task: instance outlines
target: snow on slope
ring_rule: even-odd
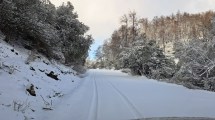
[[[39,116],[42,114],[46,114],[44,111],[55,109],[54,106],[60,102],[63,97],[70,93],[77,88],[81,82],[80,78],[75,76],[77,73],[70,68],[58,64],[53,61],[51,62],[41,55],[35,55],[36,57],[34,61],[27,64],[25,62],[29,60],[28,55],[31,52],[19,47],[14,47],[4,42],[2,36],[0,36],[0,120],[28,120],[35,119],[40,120]],[[36,92],[36,96],[31,96],[26,90],[32,83]],[[45,75],[52,71],[58,75],[59,81],[55,80],[52,78]]]

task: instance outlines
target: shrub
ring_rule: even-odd
[[[129,49],[121,54],[121,64],[122,68],[128,68],[130,69],[132,74],[139,75],[144,75],[148,77],[157,79],[170,78],[173,76],[175,70],[175,65],[173,60],[169,59],[164,55],[162,50],[156,45],[155,41],[148,41],[148,42],[141,46],[135,46],[130,49]]]

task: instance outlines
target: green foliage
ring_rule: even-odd
[[[8,42],[22,38],[22,43],[24,46],[28,45],[28,48],[34,49],[52,59],[60,60],[63,64],[64,63],[68,65],[75,64],[81,64],[83,65],[88,53],[88,50],[93,40],[91,36],[86,36],[84,35],[89,28],[77,19],[78,17],[77,13],[75,13],[73,5],[69,2],[65,5],[63,5],[57,8],[48,0],[14,0],[10,1],[4,0],[0,5],[0,29],[6,36],[6,41]]]

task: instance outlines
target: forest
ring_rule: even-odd
[[[214,37],[215,33],[215,13],[212,11],[208,11],[196,14],[182,13],[179,11],[175,14],[167,16],[154,17],[152,20],[145,18],[138,18],[136,11],[132,11],[124,15],[120,19],[121,26],[113,32],[109,39],[105,41],[103,45],[96,50],[96,61],[87,65],[93,68],[100,67],[98,68],[119,69],[124,69],[124,71],[130,71],[134,75],[143,75],[153,79],[163,80],[183,85],[189,88],[203,89],[213,91],[215,91],[215,41]]]

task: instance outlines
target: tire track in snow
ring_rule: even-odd
[[[93,82],[94,88],[93,86],[94,90],[92,100],[90,110],[89,108],[89,112],[88,119],[91,120],[97,120],[98,118],[98,92],[97,83],[95,79],[95,75],[96,76],[94,72],[93,75],[93,80],[92,78]]]
[[[65,92],[63,97],[64,99],[67,98],[68,99],[73,96],[75,92],[79,91],[79,88],[80,90],[83,85],[84,84],[89,81],[85,80],[87,78],[82,79],[78,79],[80,80],[78,84],[77,82],[77,85],[73,88],[70,90],[66,92]],[[62,104],[63,103],[65,102],[61,100],[54,103],[56,104],[52,106],[55,107],[56,107]]]
[[[89,110],[91,110],[91,108],[94,98],[94,85],[93,81],[94,77],[93,74],[81,80],[78,85],[66,94],[65,95],[62,100],[61,100],[54,106],[55,110],[51,111],[47,114],[44,116],[41,117],[48,120],[49,120],[53,119],[53,120],[57,120],[61,119],[66,120],[72,119],[79,120],[91,120],[91,118],[89,118]],[[61,111],[66,111],[61,114],[63,115],[56,115],[60,112],[63,112]],[[53,116],[55,116],[54,119],[53,118]],[[86,101],[83,100],[85,99]],[[73,114],[74,113],[76,114]]]
[[[113,82],[112,84],[111,82],[107,80],[107,83],[119,94],[122,99],[122,100],[126,102],[129,108],[130,107],[131,108],[131,112],[132,112],[135,118],[135,119],[139,119],[139,118],[143,117],[141,113],[140,113],[136,107],[131,101],[132,100],[128,100],[130,99],[125,95],[114,85],[113,86]]]

